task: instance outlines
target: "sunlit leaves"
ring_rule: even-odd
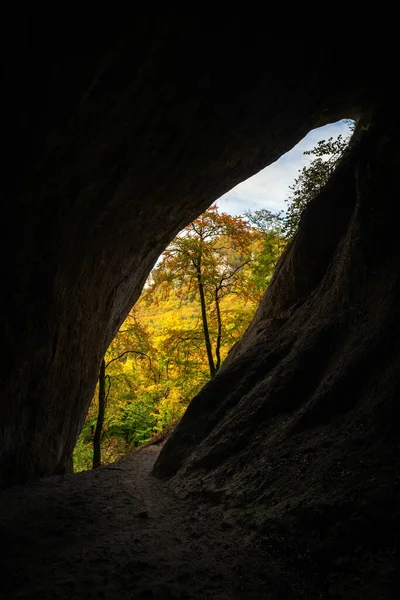
[[[304,167],[299,171],[299,175],[292,186],[290,186],[290,194],[287,200],[288,204],[284,226],[285,235],[289,239],[293,236],[297,229],[302,213],[310,202],[314,199],[321,190],[327,183],[331,175],[337,166],[345,151],[350,141],[350,136],[344,137],[340,135],[335,139],[331,137],[327,140],[321,140],[312,150],[303,152],[307,155],[315,157],[310,164]]]
[[[102,463],[106,464],[126,453],[129,449],[146,441],[182,416],[191,400],[211,377],[205,349],[203,320],[199,297],[199,283],[203,290],[211,346],[216,369],[234,344],[239,341],[249,324],[270,278],[278,257],[284,246],[278,221],[270,220],[269,215],[248,213],[245,219],[221,213],[213,206],[181,232],[164,252],[146,284],[143,294],[128,316],[109,348],[105,358],[108,386],[108,396],[102,438]],[[90,468],[91,442],[97,412],[97,397],[96,393],[74,456],[76,470]]]

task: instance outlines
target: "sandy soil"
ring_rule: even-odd
[[[275,586],[271,589],[271,573],[264,556],[252,545],[250,537],[234,523],[227,521],[219,504],[205,499],[191,498],[183,500],[173,496],[166,484],[150,474],[160,447],[150,446],[113,465],[75,475],[48,478],[29,486],[12,488],[0,496],[0,535],[3,559],[1,563],[1,597],[10,600],[15,598],[29,600],[142,598],[171,599],[211,599],[216,600],[286,598]]]

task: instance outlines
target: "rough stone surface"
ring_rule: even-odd
[[[0,567],[3,597],[9,600],[92,600],[104,599],[213,600],[235,598],[258,600],[261,594],[270,600],[278,599],[282,593],[296,594],[297,590],[305,590],[300,574],[291,575],[290,581],[286,580],[286,573],[272,553],[268,555],[254,545],[252,532],[243,530],[234,522],[226,519],[220,505],[216,501],[176,500],[166,484],[151,476],[151,468],[159,451],[154,445],[113,466],[72,476],[54,476],[25,487],[15,487],[0,495],[0,535],[7,548]]]
[[[400,157],[397,142],[399,122],[382,115],[364,136],[330,182],[304,214],[298,234],[284,256],[253,322],[218,375],[195,398],[163,449],[155,466],[155,474],[172,478],[171,484],[178,496],[217,495],[226,512],[253,526],[268,548],[270,531],[280,531],[296,557],[301,557],[306,569],[332,578],[331,598],[391,597],[400,567],[398,552],[400,524],[400,445],[398,427],[400,415],[400,322],[398,298],[400,291],[400,249],[397,236],[398,172]],[[326,235],[315,227],[315,221],[326,224]],[[338,581],[352,573],[342,589]]]

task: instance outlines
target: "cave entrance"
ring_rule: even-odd
[[[353,127],[353,121],[343,120],[311,131],[299,144],[273,164],[238,185],[221,197],[205,212],[178,234],[157,261],[145,285],[141,296],[130,312],[111,344],[102,363],[97,389],[74,453],[74,470],[79,471],[115,461],[134,447],[147,442],[155,436],[164,437],[181,417],[190,401],[219,370],[230,350],[241,338],[251,321],[272,276],[277,261],[296,230],[302,211],[335,167],[347,144]]]

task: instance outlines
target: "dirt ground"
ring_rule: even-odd
[[[318,543],[322,563],[327,562],[326,569],[322,568],[315,555],[313,560],[296,552],[295,542],[306,547],[312,550],[318,514],[314,511],[311,522],[295,528],[288,514],[281,532],[270,519],[267,529],[255,531],[245,517],[236,518],[232,512],[225,512],[219,497],[192,494],[183,499],[175,497],[167,483],[150,474],[160,451],[160,446],[150,445],[109,466],[73,475],[51,477],[30,485],[11,488],[0,495],[0,600],[172,599],[179,600],[341,600],[389,600],[400,597],[393,591],[393,566],[383,553],[380,566],[378,555],[360,552],[361,566],[349,556],[342,558],[342,577],[338,577],[337,556],[346,551],[343,547],[335,548],[336,538]],[[370,569],[381,574],[377,583]]]
[[[215,600],[284,598],[276,588],[272,589],[269,569],[265,559],[252,544],[246,533],[233,523],[226,520],[220,506],[210,501],[190,498],[183,500],[174,497],[165,483],[151,475],[151,470],[160,448],[154,445],[142,449],[123,461],[107,467],[74,475],[50,477],[29,486],[12,488],[0,496],[0,529],[2,553],[1,597],[5,599],[37,600],[154,598],[159,599],[211,599]]]

